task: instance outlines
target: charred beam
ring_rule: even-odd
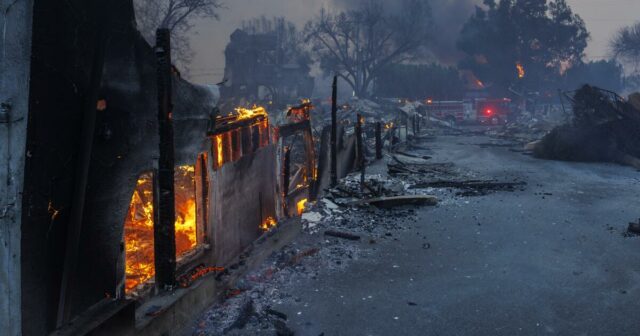
[[[158,114],[160,142],[159,155],[159,169],[157,175],[158,196],[157,197],[158,203],[157,220],[154,226],[154,244],[156,279],[156,286],[160,291],[175,285],[176,260],[175,233],[175,212],[174,171],[175,162],[174,151],[174,139],[172,119],[172,111],[173,107],[172,96],[171,50],[170,33],[168,29],[158,29],[156,37],[157,74],[158,96]]]
[[[331,186],[335,186],[338,182],[337,163],[337,76],[334,76],[332,88],[332,99],[331,122],[331,150],[330,154],[331,158],[330,166]]]
[[[382,123],[377,121],[376,125],[375,134],[376,154],[376,159],[379,160],[383,158],[382,153]]]

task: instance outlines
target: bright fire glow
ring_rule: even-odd
[[[195,166],[182,166],[175,169],[175,216],[176,214],[175,225],[176,256],[179,257],[196,247],[197,242],[196,233],[196,210],[195,187]]]
[[[520,79],[524,78],[526,74],[524,66],[519,62],[517,64],[516,62],[516,67],[518,74],[518,78]]]
[[[131,200],[128,213],[125,219],[125,271],[126,275],[125,290],[128,294],[137,287],[152,278],[155,274],[154,255],[154,237],[153,176],[150,172],[139,177]],[[195,170],[195,166],[182,166],[175,169],[175,205],[176,215],[175,226],[176,248],[176,257],[180,257],[197,246],[196,231]]]
[[[217,167],[222,167],[224,163],[223,139],[223,135],[217,135],[215,138],[216,143],[217,157]]]
[[[260,224],[260,229],[266,232],[267,231],[268,231],[277,225],[277,224],[276,220],[272,217],[267,217],[264,222]]]
[[[485,112],[487,116],[488,115],[489,116],[493,114],[493,111],[491,109],[487,109]]]
[[[124,228],[126,261],[125,270],[126,274],[125,291],[129,292],[140,284],[145,282],[154,276],[155,270],[154,266],[153,227],[153,176],[150,174],[144,174],[139,178],[131,200],[129,210],[125,222]]]
[[[303,215],[301,214],[304,213],[305,208],[306,204],[308,201],[308,199],[301,199],[297,204],[297,211],[299,215]]]
[[[261,116],[265,116],[267,115],[266,110],[264,107],[259,107],[261,106],[254,105],[252,109],[240,107],[235,109],[238,115],[240,120],[253,118],[254,117]]]

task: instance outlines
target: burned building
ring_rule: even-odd
[[[188,287],[203,276],[221,271],[283,217],[284,200],[281,196],[278,139],[264,111],[245,111],[224,119],[214,113],[216,102],[210,90],[183,80],[176,71],[161,74],[160,58],[167,55],[167,47],[152,48],[136,29],[131,0],[91,2],[69,1],[67,6],[45,2],[22,1],[9,4],[0,16],[7,38],[2,43],[0,90],[0,152],[1,156],[0,213],[0,327],[7,335],[157,334],[177,331],[215,299],[216,282],[211,278],[204,284]],[[157,180],[163,173],[161,146],[171,148],[175,221],[163,222],[158,206],[161,195]],[[162,122],[173,124],[172,144],[161,143]],[[159,287],[158,269],[169,270],[169,287]],[[160,88],[161,76],[168,76],[172,85]],[[170,319],[162,319],[163,313],[184,309]],[[164,116],[160,105],[168,108]]]
[[[225,51],[226,60],[225,71],[225,81],[221,88],[221,100],[226,101],[232,100],[236,104],[243,102],[234,100],[238,98],[244,98],[244,102],[254,103],[260,101],[284,104],[292,102],[297,102],[299,97],[310,97],[314,87],[314,79],[309,75],[310,67],[283,55],[283,51],[279,49],[278,36],[274,33],[251,33],[238,29],[231,35],[231,39]]]

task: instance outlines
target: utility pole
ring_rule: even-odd
[[[382,123],[377,121],[376,126],[375,132],[376,150],[376,159],[379,160],[383,158],[382,153]]]
[[[331,186],[335,186],[338,184],[337,163],[337,80],[338,76],[334,76],[332,88],[332,100],[331,123],[331,147],[330,151],[331,161],[330,171],[331,181]]]

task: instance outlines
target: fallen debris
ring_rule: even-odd
[[[629,223],[628,229],[628,233],[636,235],[640,235],[640,219],[638,223]]]
[[[576,91],[572,99],[573,107],[573,118],[572,122],[555,128],[534,146],[534,156],[538,158],[556,160],[586,162],[612,162],[640,168],[640,116],[640,112],[633,105],[614,93],[591,86],[585,85],[580,90]]]
[[[484,181],[434,181],[432,182],[427,182],[415,184],[410,187],[412,189],[439,188],[452,188],[465,190],[464,192],[458,194],[465,196],[484,195],[491,191],[514,191],[519,187],[527,186],[527,182],[506,182]]]
[[[360,240],[362,238],[360,236],[348,233],[328,230],[330,231],[325,231],[324,235],[337,238],[345,239],[349,240],[354,241]]]
[[[400,206],[411,205],[416,205],[418,206],[423,205],[434,206],[438,204],[438,200],[437,197],[428,195],[405,195],[407,196],[384,197],[372,199],[364,200],[357,203],[360,204],[369,204],[384,209],[388,209]]]

